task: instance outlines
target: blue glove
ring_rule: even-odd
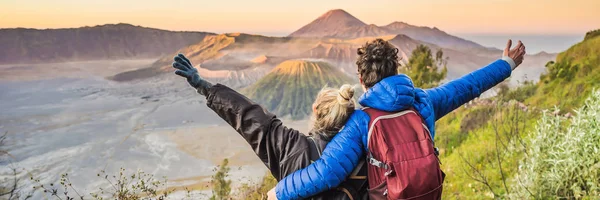
[[[197,90],[197,92],[201,94],[206,96],[208,89],[213,86],[211,83],[205,80],[200,77],[197,70],[193,66],[189,60],[182,54],[178,54],[178,55],[174,57],[174,61],[172,64],[173,67],[177,69],[174,73],[187,79],[188,83]]]

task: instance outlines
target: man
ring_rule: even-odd
[[[358,101],[361,105],[377,111],[392,113],[413,109],[417,111],[433,141],[435,134],[434,122],[455,109],[477,97],[482,93],[508,78],[513,70],[522,63],[525,52],[525,47],[520,41],[516,47],[510,50],[513,41],[509,40],[501,59],[495,61],[485,67],[435,88],[425,89],[414,88],[411,79],[404,74],[396,75],[398,65],[397,48],[382,39],[377,39],[359,48],[357,64],[359,79],[365,92]],[[351,116],[345,126],[333,139],[324,150],[320,159],[303,169],[290,174],[279,182],[274,192],[269,193],[271,200],[275,192],[277,199],[299,199],[308,197],[339,185],[352,171],[358,164],[361,157],[368,152],[370,115],[361,110],[357,110]],[[369,178],[370,195],[373,190],[378,189]],[[387,188],[383,188],[380,196],[387,196]],[[438,191],[433,191],[440,194],[437,198],[441,196],[441,183]]]

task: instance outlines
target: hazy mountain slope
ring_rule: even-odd
[[[320,42],[312,48],[301,54],[295,57],[300,58],[306,58],[318,60],[327,62],[333,65],[338,67],[341,71],[347,74],[351,74],[356,71],[355,63],[357,55],[356,54],[356,50],[360,45],[349,43],[327,42]]]
[[[385,28],[379,27],[373,24],[369,24],[371,25],[367,25],[358,27],[350,27],[345,29],[339,30],[341,31],[326,36],[326,37],[341,38],[349,38],[349,39],[353,38],[370,37],[374,37],[394,34],[393,32],[388,30]]]
[[[177,53],[183,53],[189,58],[192,63],[196,64],[200,64],[210,60],[218,59],[226,55],[230,56],[223,59],[232,58],[236,58],[250,62],[250,61],[258,56],[263,55],[282,44],[293,40],[292,38],[278,37],[270,37],[237,33],[231,33],[229,34],[221,34],[207,37],[199,43],[184,47],[178,50]],[[164,56],[152,65],[155,67],[160,67],[169,66],[172,62],[173,56],[176,54],[173,50],[172,55]],[[227,65],[222,67],[228,69]]]
[[[428,27],[411,25],[403,22],[394,22],[382,27],[395,34],[403,34],[408,36],[414,39],[419,40],[430,43],[432,43],[445,48],[450,48],[458,50],[469,50],[485,48],[477,43],[454,36],[447,33],[437,28],[430,28]]]
[[[0,64],[17,63],[39,63],[95,60],[118,59],[134,59],[155,58],[183,47],[203,40],[205,36],[213,34],[202,32],[178,32],[135,26],[128,24],[108,24],[99,26],[63,29],[26,29],[22,28],[10,29],[0,29]]]
[[[320,59],[338,66],[342,71],[352,76],[356,71],[356,66],[355,64],[357,56],[357,49],[363,45],[368,41],[375,39],[377,37],[365,37],[349,40],[331,40],[319,42],[319,43],[309,50],[297,57],[303,58]],[[418,44],[422,44],[422,42],[414,40],[406,36],[402,35],[393,36],[392,35],[383,37],[384,38],[389,41],[399,49],[399,57],[401,57],[401,62],[407,61],[413,49],[415,49]]]
[[[278,64],[283,61],[288,59],[290,55],[297,55],[311,48],[319,40],[298,38],[278,37],[268,37],[264,36],[234,33],[207,36],[203,41],[180,49],[172,52],[164,56],[158,60],[149,67],[121,73],[109,78],[119,81],[127,81],[152,77],[161,74],[173,72],[171,65],[173,61],[173,56],[179,53],[186,55],[198,69],[200,75],[212,81],[221,83],[233,87],[243,87],[255,82],[266,74]]]

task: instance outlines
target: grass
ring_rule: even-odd
[[[461,123],[455,119],[450,128],[438,129],[438,136],[450,133],[446,140],[455,141],[448,146],[438,145],[444,149],[441,154],[442,168],[447,174],[444,189],[444,199],[485,198],[500,198],[507,192],[505,180],[513,175],[516,170],[516,164],[522,156],[521,149],[521,144],[534,119],[531,112],[521,110],[515,101],[501,103],[495,106],[482,106],[471,110],[465,109],[457,111],[455,115],[460,116],[469,116],[473,114],[477,116],[489,115],[478,119],[486,119],[481,125],[467,129],[455,126]],[[463,117],[461,122],[469,121],[471,117]],[[437,127],[445,127],[443,122],[438,122]],[[516,149],[508,152],[507,149]],[[439,142],[439,138],[435,139]]]
[[[538,88],[533,96],[524,102],[546,109],[551,109],[556,105],[562,110],[568,112],[577,107],[583,104],[584,100],[590,93],[592,89],[600,86],[600,73],[597,72],[600,67],[600,34],[597,34],[598,30],[589,33],[585,40],[573,46],[566,51],[561,53],[557,57],[556,62],[547,63],[548,73],[541,76]]]
[[[497,198],[502,199],[512,197],[516,193],[522,194],[518,186],[522,180],[514,178],[519,173],[519,169],[527,166],[518,164],[531,162],[531,150],[540,147],[542,143],[550,145],[555,142],[550,141],[545,137],[535,142],[535,138],[541,134],[538,125],[542,116],[541,110],[559,108],[562,112],[554,112],[562,116],[566,113],[579,114],[573,112],[574,108],[581,107],[593,89],[600,86],[600,73],[596,72],[600,69],[600,38],[597,30],[589,33],[584,40],[557,56],[556,62],[550,62],[546,65],[548,72],[540,77],[540,83],[528,83],[518,88],[506,91],[494,99],[498,102],[521,101],[528,106],[527,112],[513,107],[518,103],[503,104],[499,107],[492,108],[480,104],[470,108],[460,108],[437,122],[436,144],[443,149],[441,159],[443,163],[442,168],[448,174],[444,188],[444,199],[482,199]],[[537,152],[540,155],[565,153],[566,148],[555,146],[556,152],[548,151],[550,148]],[[561,197],[578,198],[587,198],[582,195],[578,196],[572,194],[581,194],[581,192],[571,192]],[[564,184],[554,188],[554,191],[567,190],[573,185]],[[560,195],[552,196],[535,195],[526,198],[560,198]],[[547,130],[544,134],[555,134],[560,132]],[[541,194],[553,194],[548,190],[542,190]],[[570,126],[571,122],[567,121],[560,126]],[[536,169],[553,169],[548,166]],[[584,188],[589,192],[590,187],[578,187]],[[560,178],[569,179],[562,174]],[[582,179],[593,177],[585,175]],[[584,167],[583,163],[575,166]],[[550,174],[549,170],[541,173]],[[543,184],[536,182],[536,187]],[[516,116],[524,117],[517,120]],[[488,118],[483,113],[489,113]],[[569,147],[576,146],[572,143]]]

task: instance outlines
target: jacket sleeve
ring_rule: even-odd
[[[490,89],[503,81],[511,75],[511,67],[507,61],[499,59],[482,68],[475,71],[455,80],[449,82],[438,87],[425,90],[432,106],[434,111],[436,121],[450,112],[464,104],[478,97],[484,92]]]
[[[357,110],[351,116],[343,128],[327,145],[322,154],[321,158],[307,167],[297,171],[287,176],[278,183],[276,187],[277,199],[299,199],[306,198],[336,187],[342,183],[352,172],[359,162],[359,160],[365,151],[366,137],[368,130],[369,117],[363,110]]]
[[[276,116],[257,104],[235,91],[223,85],[218,84],[208,89],[207,100],[207,105],[238,132],[248,143],[255,152],[258,157],[262,160],[269,169],[275,178],[279,180],[293,171],[280,164],[289,157],[296,156],[303,151],[307,151],[308,145],[305,135],[296,130],[285,127],[281,121]]]

